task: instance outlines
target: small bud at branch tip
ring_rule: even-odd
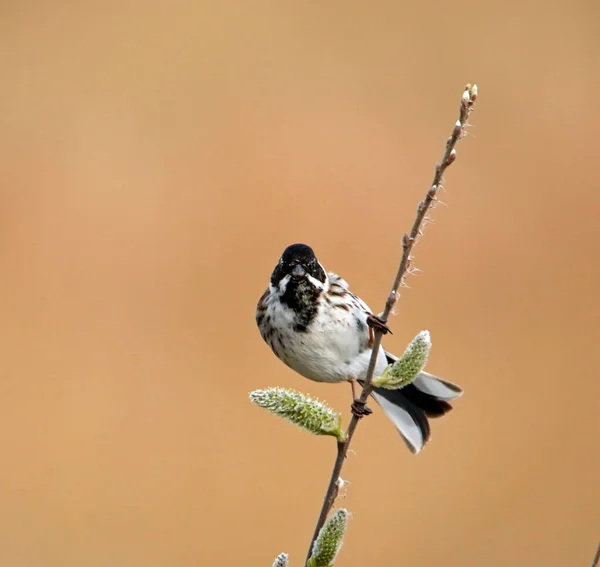
[[[289,567],[289,562],[288,555],[285,553],[280,553],[282,554],[278,555],[274,562],[272,567]]]

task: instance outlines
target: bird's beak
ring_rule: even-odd
[[[300,264],[296,264],[293,269],[291,273],[292,277],[298,279],[304,277],[306,273],[304,269]]]

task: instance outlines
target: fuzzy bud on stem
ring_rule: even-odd
[[[345,532],[347,528],[349,517],[349,512],[345,509],[339,509],[329,518],[321,530],[314,544],[311,557],[308,563],[308,567],[329,567],[333,565],[342,546]]]
[[[402,356],[392,364],[388,366],[380,377],[374,379],[372,383],[377,387],[381,387],[392,390],[399,389],[411,383],[423,369],[426,363],[431,347],[430,335],[428,331],[421,331],[408,346]]]
[[[289,567],[289,562],[288,555],[285,553],[280,553],[282,554],[278,555],[273,564],[272,567]]]
[[[289,389],[274,387],[261,390],[255,390],[249,394],[251,402],[281,417],[313,434],[335,436],[339,441],[344,438],[341,426],[341,415],[336,412],[325,404],[302,393]]]

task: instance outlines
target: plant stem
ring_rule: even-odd
[[[348,438],[342,440],[338,440],[337,447],[337,455],[331,475],[329,484],[315,529],[309,548],[309,552],[306,561],[310,558],[313,545],[321,529],[325,523],[328,514],[337,496],[339,490],[338,485],[338,481],[344,462],[347,451]]]
[[[600,544],[599,544],[595,555],[593,560],[592,567],[598,567],[600,560]]]
[[[396,276],[393,283],[391,291],[387,298],[381,319],[385,324],[398,298],[398,290],[408,269],[411,259],[411,252],[417,238],[421,233],[423,222],[429,209],[436,198],[437,192],[441,184],[444,171],[455,161],[456,155],[455,149],[456,144],[466,133],[467,121],[477,98],[477,87],[469,84],[465,89],[461,98],[459,118],[454,127],[451,135],[447,140],[445,153],[440,163],[436,165],[433,181],[424,198],[418,205],[417,212],[410,234],[404,234],[402,241],[403,252]],[[337,455],[323,503],[305,561],[306,565],[311,556],[314,543],[330,512],[338,493],[338,481],[352,437],[361,418],[354,413],[343,440],[337,442]],[[375,328],[371,356],[366,377],[359,399],[355,404],[365,406],[368,398],[374,388],[372,384],[374,371],[383,335],[383,331],[379,328]]]

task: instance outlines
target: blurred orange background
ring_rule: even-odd
[[[374,310],[381,310],[399,259],[401,234],[409,228],[454,123],[464,83],[477,82],[481,92],[468,137],[458,146],[458,159],[446,175],[446,192],[414,254],[421,272],[403,293],[386,347],[399,353],[420,329],[430,329],[434,346],[428,369],[462,385],[466,392],[450,416],[433,423],[432,442],[414,458],[380,412],[361,423],[342,477],[352,482],[340,504],[354,513],[338,565],[581,566],[590,564],[600,537],[598,327],[599,186],[597,178],[600,68],[597,2],[556,0],[500,3],[296,2],[132,2],[4,2],[0,8],[0,176],[0,334],[0,564],[8,566],[139,567],[218,565],[269,566],[280,551],[290,552],[292,565],[301,566],[335,456],[333,439],[312,437],[250,405],[247,392],[270,385],[293,387],[317,395],[348,414],[349,389],[303,381],[273,356],[255,328],[254,307],[284,246],[297,240],[312,244],[324,266],[343,275]]]

